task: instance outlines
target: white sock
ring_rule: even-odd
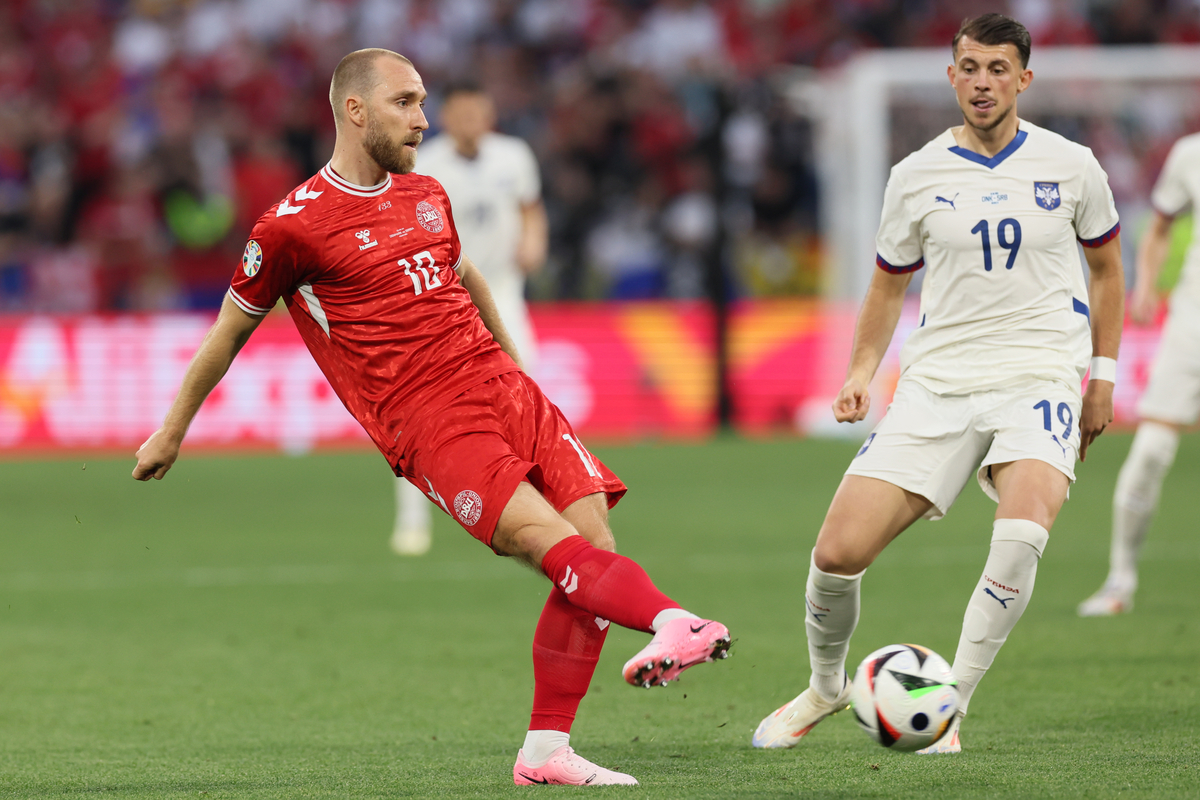
[[[965,715],[970,697],[1028,604],[1034,585],[1038,562],[1048,540],[1048,531],[1033,521],[1017,519],[1000,519],[995,521],[990,551],[983,573],[967,605],[962,631],[952,670],[957,680],[960,697],[960,713]]]
[[[702,619],[690,612],[680,608],[669,608],[661,611],[653,618],[651,625],[651,630],[657,632],[664,625],[672,620],[681,618],[692,619]]]
[[[1110,571],[1106,584],[1132,594],[1137,588],[1137,560],[1149,526],[1157,509],[1162,483],[1174,460],[1179,442],[1179,432],[1172,427],[1152,422],[1141,422],[1138,428],[1129,454],[1120,471],[1113,499],[1113,526],[1110,556]]]
[[[851,637],[856,627],[859,616],[861,578],[865,571],[849,576],[827,573],[816,567],[815,562],[810,561],[810,570],[806,586],[806,605],[805,622],[812,673],[808,685],[825,700],[834,700],[845,686],[845,663]]]
[[[396,507],[395,530],[429,530],[432,524],[431,517],[431,507],[429,499],[421,489],[411,483],[405,478],[397,478],[396,483]]]
[[[553,730],[529,730],[526,735],[524,743],[521,749],[525,764],[530,767],[535,768],[544,766],[554,752],[560,748],[569,744],[570,737],[569,733]]]

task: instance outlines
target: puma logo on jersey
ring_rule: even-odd
[[[315,199],[321,196],[325,192],[321,191],[313,191],[304,187],[302,187],[295,192],[295,199],[298,201],[303,201]]]
[[[277,217],[296,214],[303,210],[306,206],[302,205],[296,206],[290,206],[286,198],[280,203],[277,209]]]
[[[370,230],[362,230],[355,233],[354,237],[365,243],[359,246],[360,251],[376,246],[379,242],[376,240],[370,240]]]
[[[955,201],[960,193],[956,193],[952,199],[947,199],[943,197],[939,196],[935,196],[935,203],[939,202],[948,204],[952,210],[956,210]]]

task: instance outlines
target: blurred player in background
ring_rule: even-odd
[[[665,685],[686,668],[725,655],[731,639],[723,624],[695,617],[659,591],[636,562],[617,554],[606,514],[625,492],[626,486],[583,446],[566,420],[525,373],[482,275],[462,250],[448,198],[437,180],[412,173],[426,121],[422,108],[427,93],[411,61],[388,50],[360,50],[345,57],[335,71],[329,92],[338,134],[330,163],[259,218],[217,319],[188,368],[165,422],[137,452],[136,480],[161,479],[173,465],[190,422],[266,313],[283,297],[302,338],[338,396],[371,437],[396,473],[417,484],[466,530],[498,554],[522,560],[551,579],[551,591],[533,636],[534,700],[529,729],[512,770],[515,784],[637,784],[631,776],[604,769],[574,754],[568,732],[592,677],[610,622],[655,634],[649,644],[624,666],[624,680],[637,686]],[[495,669],[481,652],[480,669]]]
[[[544,264],[548,246],[548,223],[541,197],[539,169],[531,147],[521,139],[494,132],[496,113],[492,100],[476,83],[463,81],[446,87],[440,118],[445,133],[422,144],[416,172],[434,177],[442,184],[454,209],[455,221],[464,251],[471,254],[491,291],[500,316],[522,358],[526,372],[535,376],[537,359],[536,343],[524,297],[525,279]],[[396,517],[390,546],[400,555],[421,555],[431,546],[432,503],[422,490],[400,477],[396,482]]]
[[[971,695],[1029,602],[1040,557],[1074,476],[1074,462],[1112,420],[1115,365],[1122,327],[1124,287],[1117,215],[1104,172],[1090,150],[1017,118],[1017,96],[1031,84],[1029,32],[1019,23],[996,13],[965,21],[952,42],[953,61],[947,71],[965,120],[895,165],[888,180],[877,241],[877,266],[858,320],[848,377],[833,407],[839,422],[861,421],[870,409],[869,384],[889,346],[912,274],[926,265],[919,324],[902,351],[902,375],[886,415],[859,450],[833,499],[813,551],[805,598],[811,673],[808,689],[763,720],[752,738],[755,747],[791,747],[825,717],[848,706],[850,682],[844,665],[859,613],[860,582],[864,571],[890,542],[920,518],[941,519],[973,474],[997,506],[988,559],[968,603],[953,669],[960,692],[960,710],[939,741],[923,752],[960,752],[959,727]],[[1075,240],[1083,243],[1092,280],[1085,286]],[[1084,398],[1079,391],[1091,357],[1091,377]]]
[[[1181,428],[1195,423],[1200,413],[1200,231],[1194,226],[1192,242],[1185,259],[1182,275],[1172,296],[1169,313],[1149,382],[1137,408],[1140,420],[1131,449],[1120,472],[1113,498],[1113,519],[1109,575],[1099,591],[1079,605],[1080,616],[1102,616],[1131,611],[1138,581],[1137,566],[1138,554],[1158,505],[1162,483],[1176,456]],[[1159,309],[1158,277],[1170,246],[1173,218],[1196,205],[1200,195],[1200,133],[1181,138],[1172,148],[1151,196],[1155,214],[1138,250],[1136,282],[1129,306],[1134,322],[1151,323]],[[1200,223],[1198,214],[1193,225]]]

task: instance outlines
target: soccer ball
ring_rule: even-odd
[[[850,698],[854,715],[861,728],[876,742],[893,750],[911,752],[930,746],[944,735],[950,727],[959,705],[959,697],[955,679],[947,662],[932,650],[918,645],[898,644],[879,649],[867,656],[858,668],[854,678]]]

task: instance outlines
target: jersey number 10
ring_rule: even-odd
[[[1009,251],[1005,269],[1012,270],[1021,244],[1022,235],[1020,223],[1012,218],[1002,219],[996,229],[998,242],[1001,247]],[[977,234],[981,235],[985,271],[992,271],[992,254],[988,220],[981,220],[971,230],[971,234]]]
[[[412,280],[415,295],[419,296],[424,291],[442,286],[442,282],[435,264],[435,259],[429,251],[422,251],[412,257],[415,262],[415,266],[406,259],[399,259],[398,264],[404,268],[405,274]],[[424,285],[422,287],[422,277]]]

